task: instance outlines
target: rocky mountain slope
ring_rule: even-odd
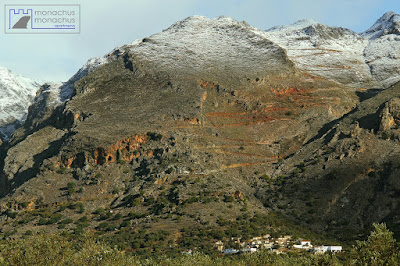
[[[0,99],[0,139],[8,139],[14,131],[26,118],[29,106],[32,102],[40,85],[36,82],[27,78],[15,74],[6,68],[0,67],[0,90],[1,94]]]
[[[399,178],[399,123],[398,119],[400,84],[398,83],[376,96],[362,102],[353,111],[339,119],[325,125],[302,149],[291,156],[282,164],[275,168],[273,176],[280,176],[280,184],[275,184],[274,192],[270,193],[274,184],[267,191],[260,189],[258,193],[260,197],[265,199],[267,205],[280,209],[293,216],[299,221],[317,226],[322,230],[330,230],[339,237],[346,240],[362,233],[372,222],[381,221],[388,223],[397,234],[400,232],[399,215],[399,191],[400,187]]]
[[[378,94],[363,95],[360,87],[373,88],[391,79],[378,79],[365,60],[364,49],[383,36],[369,40],[346,29],[327,27],[311,21],[302,21],[291,26],[273,29],[265,32],[227,17],[213,19],[197,16],[175,23],[162,32],[115,49],[103,57],[91,60],[65,84],[44,84],[31,107],[24,126],[16,131],[12,138],[0,147],[1,211],[0,221],[4,236],[23,234],[27,230],[39,230],[77,232],[87,227],[115,240],[129,235],[138,239],[147,238],[150,233],[169,231],[168,246],[190,247],[194,228],[210,241],[269,230],[284,233],[294,229],[289,226],[291,219],[320,233],[339,232],[358,227],[348,238],[353,238],[367,228],[369,222],[387,220],[395,225],[397,202],[395,184],[397,141],[397,84]],[[156,251],[156,247],[131,242],[130,248]],[[380,212],[363,219],[371,211],[371,201]],[[249,226],[248,221],[258,221],[261,225]],[[286,222],[276,218],[276,212],[281,213]],[[331,71],[322,71],[325,63]]]

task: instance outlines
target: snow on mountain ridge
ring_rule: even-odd
[[[216,18],[212,19],[210,19],[204,16],[194,15],[196,16],[191,16],[184,19],[173,24],[169,27],[166,29],[162,31],[165,32],[169,32],[175,30],[183,29],[186,28],[190,28],[195,30],[197,29],[198,30],[202,28],[208,27],[211,25],[215,27],[219,27],[236,25],[237,26],[242,25],[246,25],[246,23],[240,22],[228,16],[220,16]],[[248,23],[247,26],[249,26]]]
[[[400,35],[400,15],[395,13],[391,11],[389,11],[376,21],[373,26],[366,31],[360,34],[364,37],[372,40],[389,34],[395,34]]]
[[[34,100],[33,109],[38,108],[45,108],[54,109],[65,102],[71,99],[74,93],[74,84],[82,78],[86,76],[90,73],[94,71],[103,65],[112,61],[125,52],[127,46],[133,46],[140,41],[135,41],[130,45],[124,45],[120,47],[114,49],[109,53],[103,56],[91,58],[66,82],[52,83],[46,83],[41,87],[36,96]],[[38,104],[43,105],[45,106],[38,106]]]
[[[356,33],[348,29],[337,27],[326,26],[313,20],[302,20],[290,25],[271,29],[265,32],[267,38],[286,49],[289,57],[299,68],[314,74],[322,76],[355,87],[369,87],[375,85],[368,66],[365,62],[363,51],[369,42]]]
[[[238,22],[232,18],[223,16],[212,19],[200,16],[193,16],[173,24],[169,27],[161,32],[144,39],[142,43],[140,43],[133,47],[129,47],[130,53],[136,58],[153,65],[155,69],[172,70],[176,73],[190,75],[198,75],[202,73],[207,73],[207,75],[213,75],[213,69],[217,66],[223,65],[226,69],[226,73],[233,75],[233,73],[243,73],[244,70],[260,73],[266,73],[271,69],[275,69],[288,67],[288,64],[281,62],[286,55],[283,49],[266,38],[263,31],[253,27],[245,22]],[[266,60],[267,54],[270,54],[270,60]]]
[[[31,104],[40,85],[39,83],[23,76],[15,74],[11,71],[3,67],[0,67],[0,92],[1,90],[0,99],[0,138],[7,140],[17,126],[25,120],[28,110],[29,105]]]
[[[295,30],[300,30],[313,25],[320,24],[318,21],[311,19],[301,19],[303,20],[299,20],[294,23],[289,25],[285,25],[275,26],[271,28],[266,30],[268,32],[285,32],[289,33],[294,31]]]
[[[370,70],[375,79],[381,83],[384,88],[386,88],[400,80],[400,57],[399,53],[400,49],[400,15],[390,11],[386,13],[380,18],[377,21],[373,26],[361,35],[369,40],[368,46],[364,50],[365,59],[370,68]]]
[[[368,30],[364,33],[358,34],[346,28],[326,26],[315,21],[311,20],[302,20],[288,26],[273,27],[265,32],[268,38],[287,50],[289,58],[300,68],[311,73],[326,77],[354,87],[377,88],[387,88],[400,80],[400,56],[397,54],[400,49],[400,15],[393,12],[387,12]]]

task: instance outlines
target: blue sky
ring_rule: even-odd
[[[53,81],[65,81],[75,73],[89,58],[104,55],[115,47],[131,42],[161,31],[175,22],[192,15],[201,15],[213,18],[222,15],[230,16],[240,21],[245,20],[252,26],[262,29],[267,29],[273,26],[290,24],[300,19],[309,18],[314,19],[324,24],[345,27],[358,32],[366,31],[381,15],[388,11],[400,12],[400,0],[229,0],[115,0],[111,1],[97,0],[70,0],[58,2],[63,4],[70,3],[81,4],[82,12],[81,33],[76,35],[16,35],[4,34],[4,21],[0,18],[0,65],[9,68],[14,72],[35,79]],[[10,0],[1,2],[1,10],[0,14],[4,14],[4,4],[53,4],[57,1],[35,0]]]

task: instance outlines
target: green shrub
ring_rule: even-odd
[[[386,140],[390,140],[391,138],[391,134],[385,131],[383,132],[382,133],[382,138]]]
[[[58,174],[65,174],[66,172],[66,168],[64,167],[59,167],[61,168],[56,171]]]
[[[368,173],[368,176],[371,177],[376,177],[376,171],[372,171]]]
[[[7,209],[4,214],[8,216],[9,218],[13,219],[17,217],[17,212],[13,212],[11,209]]]
[[[69,209],[74,210],[78,207],[77,206],[75,203],[70,203],[68,206]]]
[[[126,227],[127,227],[131,224],[127,221],[123,221],[120,225],[121,228]]]
[[[128,214],[128,217],[131,219],[139,219],[147,216],[149,214],[147,213],[140,214],[131,212],[131,213]]]
[[[64,224],[59,224],[57,228],[60,229],[65,229],[66,225]]]
[[[105,231],[114,231],[116,228],[116,226],[112,224],[108,225],[105,229]]]
[[[89,218],[86,216],[84,216],[79,219],[78,220],[79,223],[85,223],[89,222]]]
[[[32,230],[28,230],[26,231],[25,231],[24,235],[29,236],[33,235],[33,234]]]
[[[171,167],[166,170],[165,171],[166,174],[171,174],[173,172],[174,168],[172,167]]]
[[[103,174],[101,173],[99,173],[94,176],[96,177],[94,178],[99,179],[103,177]]]
[[[82,202],[78,202],[78,204],[77,202],[75,206],[78,208],[78,213],[84,213],[85,210],[84,205]]]
[[[103,214],[105,210],[103,209],[105,208],[99,208],[95,210],[94,214]]]
[[[96,228],[98,230],[103,230],[107,228],[110,224],[107,222],[103,222],[99,224]]]
[[[28,207],[29,203],[30,202],[22,202],[21,205],[22,208],[24,208]]]
[[[82,226],[77,226],[73,229],[72,234],[76,236],[81,236],[84,232],[83,228],[84,229]]]
[[[160,141],[162,139],[162,135],[158,133],[154,132],[148,132],[147,135],[150,139],[151,140],[156,141]]]
[[[61,221],[60,220],[60,224],[65,224],[63,225],[71,223],[74,221],[71,219],[65,219]]]
[[[105,220],[111,218],[112,214],[110,211],[106,211],[108,212],[105,212],[99,216],[99,220]]]
[[[23,220],[18,221],[18,224],[26,224],[32,220],[30,217],[25,216],[21,219]]]
[[[264,180],[269,181],[270,180],[270,176],[266,174],[265,174],[260,177],[260,178]]]
[[[287,116],[289,116],[293,115],[293,112],[292,111],[289,111],[285,112],[286,117]]]
[[[71,195],[76,192],[76,184],[73,182],[69,182],[67,185],[67,194],[70,195]]]
[[[1,245],[0,256],[0,264],[3,265],[137,265],[136,259],[121,251],[110,247],[103,243],[97,242],[92,235],[85,234],[81,237],[73,239],[67,238],[57,234],[53,235],[43,234],[39,234],[28,238],[16,241],[7,241]]]
[[[226,203],[233,202],[234,201],[234,197],[230,195],[225,195],[224,198],[224,202],[228,202]]]
[[[67,189],[75,189],[76,188],[76,184],[74,182],[70,182],[68,183],[67,184]]]
[[[62,217],[62,215],[61,214],[57,214],[55,215],[54,215],[47,220],[47,224],[54,224],[60,221]]]
[[[47,219],[44,218],[40,218],[38,222],[38,225],[43,225],[47,224]]]
[[[118,220],[122,218],[124,216],[120,213],[116,214],[113,218],[113,220]]]

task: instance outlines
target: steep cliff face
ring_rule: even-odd
[[[114,60],[124,52],[124,46],[113,49],[110,53],[100,57],[90,59],[81,69],[66,82],[54,83],[46,83],[41,86],[38,91],[37,94],[32,103],[29,107],[29,111],[24,124],[24,129],[19,131],[16,137],[17,141],[20,136],[25,136],[36,129],[44,126],[50,122],[55,123],[52,120],[52,116],[60,116],[59,112],[63,110],[65,103],[70,100],[75,93],[74,87],[75,83],[90,73],[94,71],[103,65]]]

